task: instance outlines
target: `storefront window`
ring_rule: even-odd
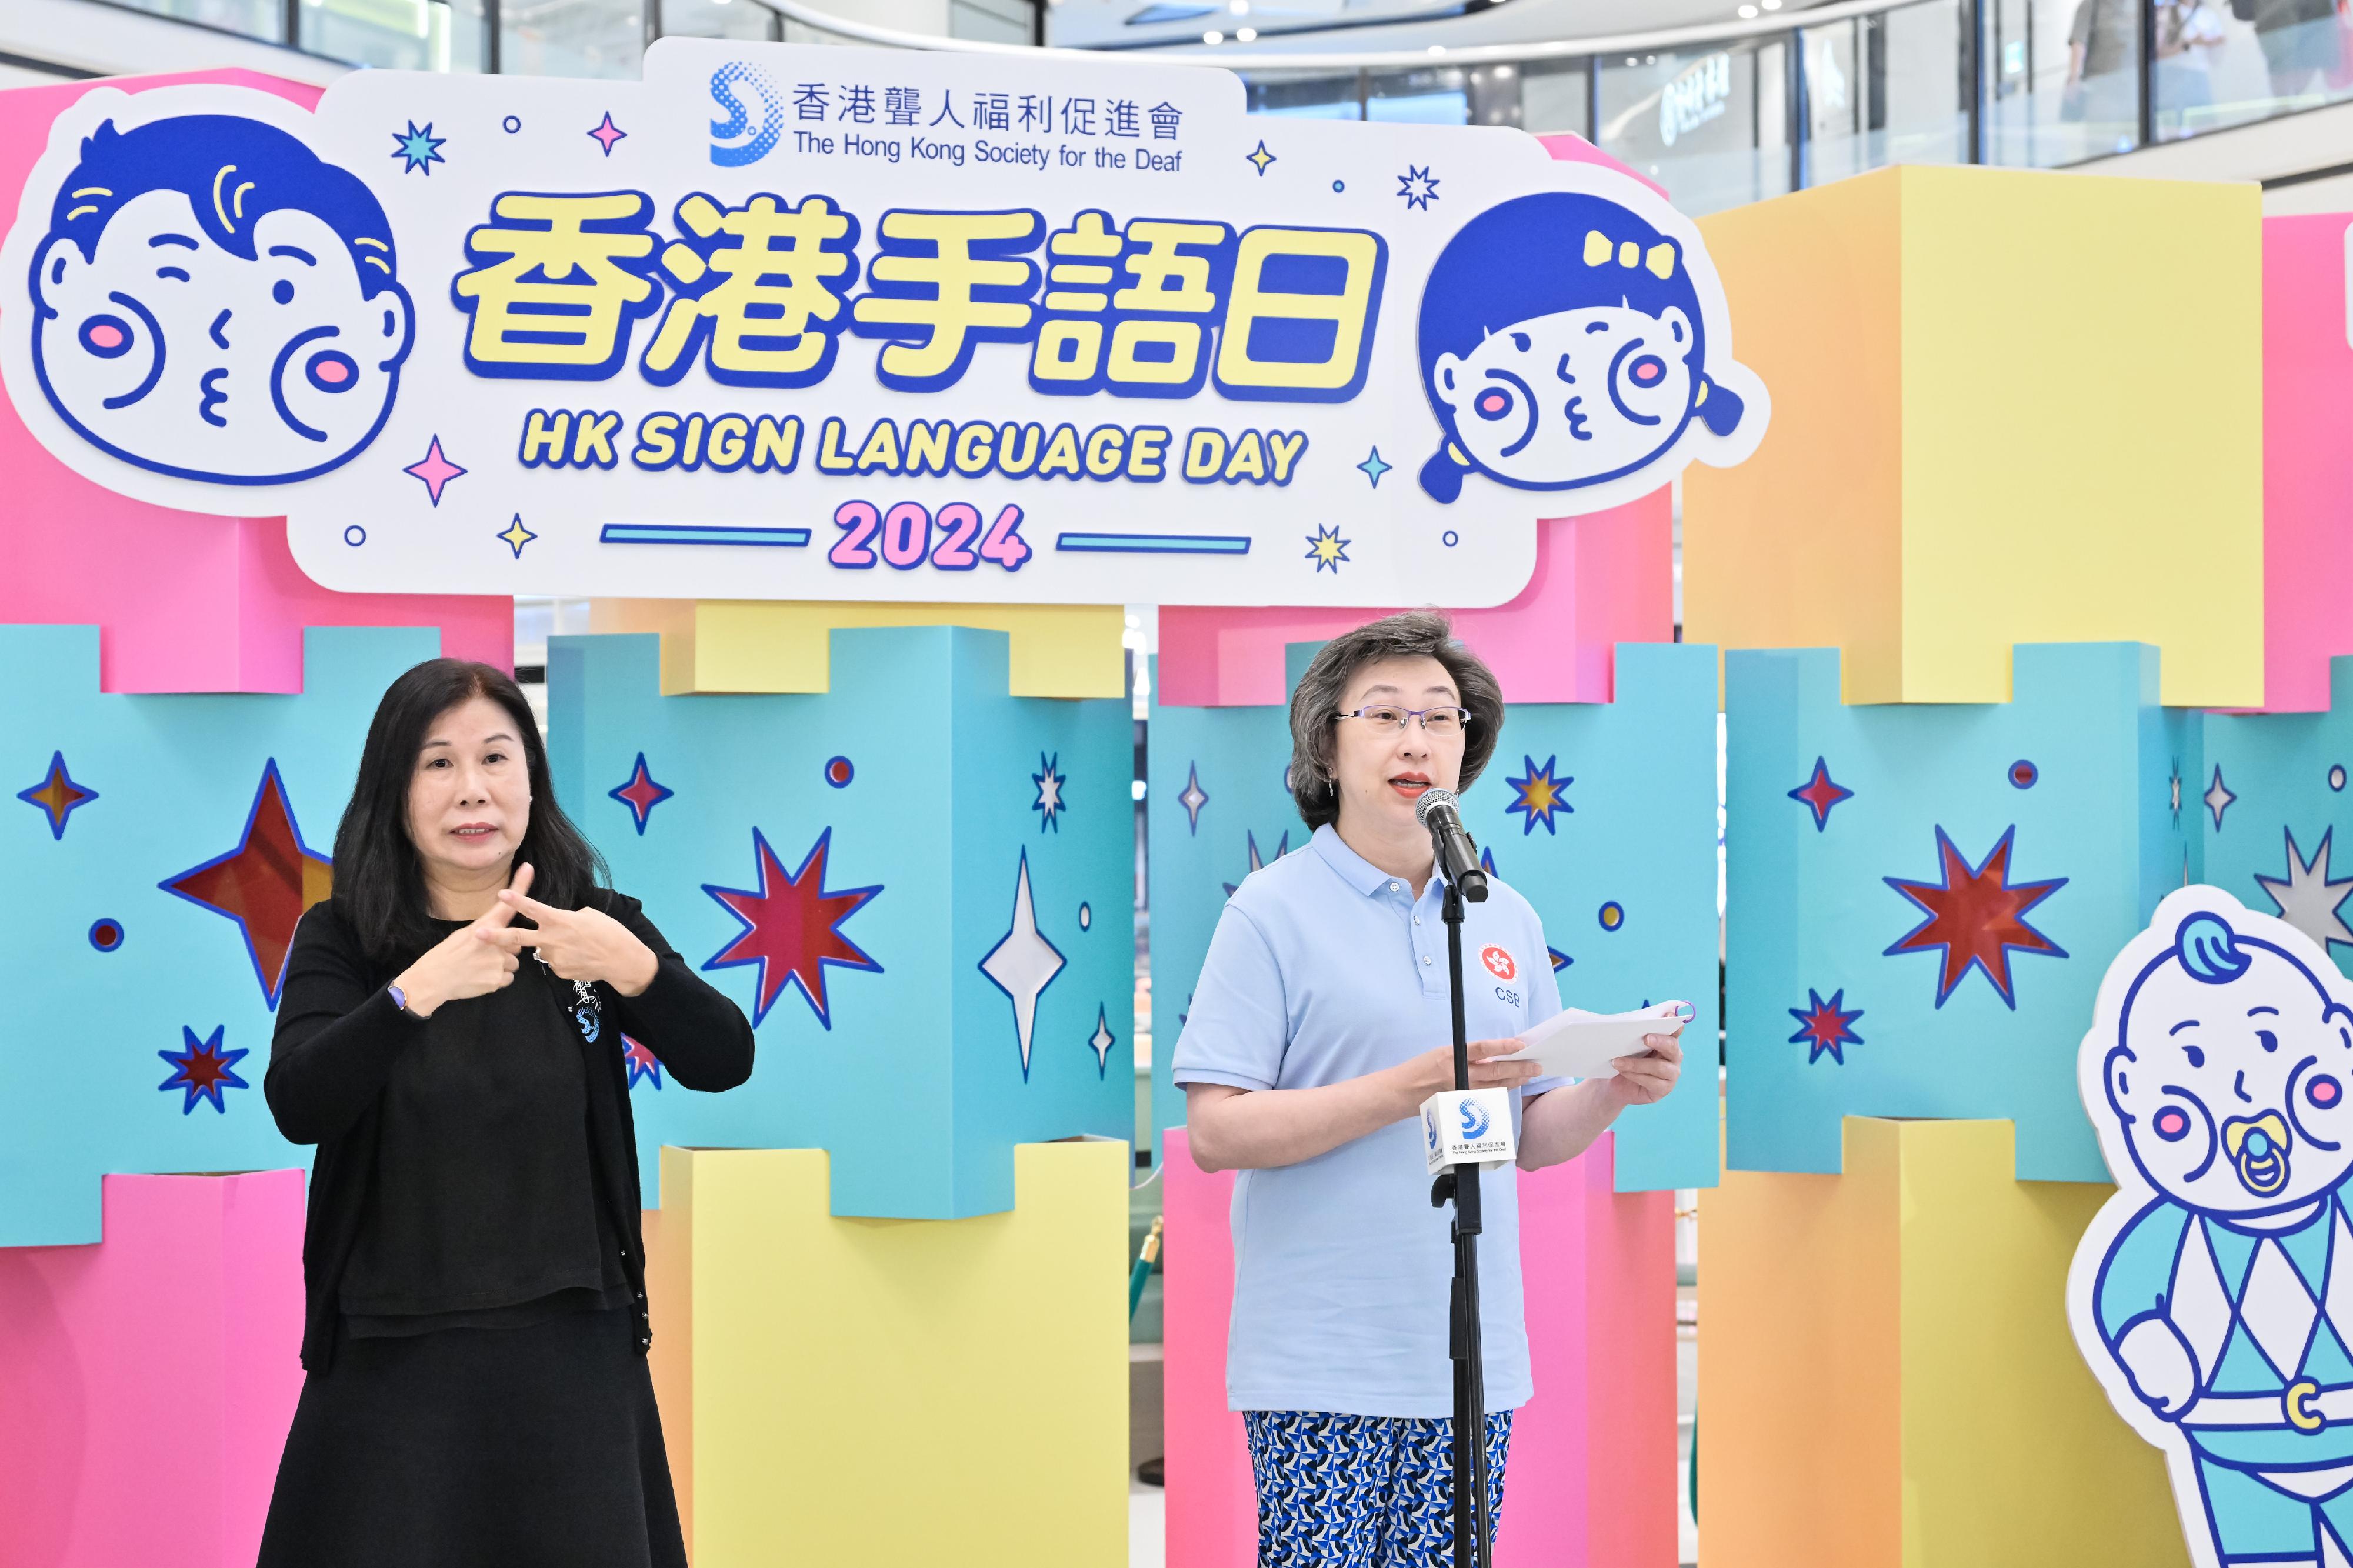
[[[377,68],[477,72],[486,68],[487,35],[480,0],[302,0],[298,15],[298,47],[311,52]]]
[[[2007,166],[2051,167],[2131,149],[2138,144],[2139,14],[2136,0],[1984,0],[1989,57],[1986,161]]]
[[[1932,0],[1928,3],[1802,32],[1808,125],[1805,184],[1818,184],[1893,163],[1967,162],[1969,154],[1969,15],[1962,0]]]
[[[1768,68],[1776,79],[1783,68],[1782,46],[1746,46],[1715,50],[1616,57],[1601,60],[1599,71],[1599,143],[1604,150],[1664,185],[1677,206],[1687,213],[1704,213],[1785,193],[1790,188],[1791,173],[1782,107],[1787,101],[1778,79],[1767,86],[1760,75]],[[1768,120],[1762,111],[1769,102],[1775,111]]]

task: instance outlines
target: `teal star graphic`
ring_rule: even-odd
[[[1337,528],[1320,528],[1315,535],[1306,536],[1310,547],[1303,557],[1315,563],[1314,571],[1320,573],[1328,567],[1336,576],[1339,564],[1349,560],[1345,553],[1345,546],[1352,542],[1340,538]]]
[[[430,121],[421,129],[409,120],[405,132],[392,133],[397,148],[392,156],[405,160],[404,174],[422,170],[429,176],[431,163],[448,162],[438,151],[448,139],[433,137]]]
[[[1393,466],[1386,463],[1379,456],[1376,446],[1365,462],[1355,466],[1358,470],[1365,473],[1376,490],[1382,476],[1392,469]]]

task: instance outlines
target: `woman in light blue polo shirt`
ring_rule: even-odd
[[[1468,789],[1494,752],[1504,711],[1497,681],[1435,612],[1405,612],[1326,643],[1293,692],[1292,789],[1313,838],[1241,883],[1217,926],[1172,1066],[1187,1092],[1189,1148],[1204,1170],[1240,1170],[1231,1209],[1236,1269],[1228,1367],[1229,1407],[1243,1413],[1257,1486],[1262,1568],[1451,1563],[1451,1381],[1447,1320],[1452,1258],[1448,1214],[1431,1206],[1418,1118],[1422,1100],[1452,1085],[1448,952],[1430,840],[1413,810],[1428,788]],[[1574,1158],[1629,1104],[1655,1101],[1674,1086],[1682,1058],[1672,1037],[1648,1037],[1650,1054],[1618,1060],[1618,1076],[1582,1082],[1535,1078],[1532,1065],[1488,1060],[1517,1047],[1511,1037],[1561,1009],[1542,926],[1525,898],[1493,879],[1488,900],[1468,906],[1463,931],[1472,1086],[1514,1088],[1523,1170]],[[1492,1516],[1499,1517],[1512,1412],[1532,1395],[1522,1304],[1515,1182],[1488,1180],[1480,1258]]]

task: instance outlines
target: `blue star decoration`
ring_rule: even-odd
[[[1319,574],[1328,567],[1337,576],[1340,564],[1349,561],[1345,549],[1352,542],[1340,537],[1336,525],[1329,528],[1319,527],[1317,533],[1306,537],[1309,547],[1303,557],[1315,563],[1314,570]]]
[[[53,840],[61,840],[73,810],[99,798],[98,793],[73,781],[59,752],[55,752],[44,780],[17,794],[16,798],[41,809],[47,816]]]
[[[1198,763],[1188,763],[1188,777],[1187,785],[1177,797],[1178,802],[1186,808],[1188,816],[1188,837],[1198,835],[1198,819],[1201,810],[1210,798],[1198,782]]]
[[[158,1057],[174,1067],[173,1074],[157,1087],[165,1093],[178,1088],[184,1091],[183,1115],[190,1114],[200,1099],[209,1100],[217,1113],[227,1113],[222,1093],[225,1089],[247,1089],[251,1087],[231,1069],[249,1052],[245,1049],[223,1050],[225,1026],[216,1027],[209,1037],[200,1041],[194,1030],[184,1026],[184,1048],[180,1051],[157,1051]]]
[[[1068,808],[1062,793],[1068,778],[1058,771],[1059,752],[1050,757],[1040,752],[1040,771],[1029,776],[1038,792],[1030,809],[1040,814],[1040,833],[1049,829],[1059,830],[1059,816]]]
[[[1981,971],[2008,1007],[2016,1008],[2009,960],[2012,951],[2067,958],[2067,952],[2024,920],[2026,914],[2068,882],[2066,878],[2013,885],[2008,878],[2015,830],[2013,824],[1974,868],[1939,825],[1936,830],[1941,880],[1934,884],[1889,877],[1883,879],[1926,916],[1918,926],[1883,951],[1889,956],[1943,948],[1936,1005],[1940,1009],[1973,967]]]
[[[607,792],[608,797],[626,805],[632,811],[637,835],[643,837],[653,807],[672,797],[675,792],[653,780],[649,773],[644,753],[640,751],[637,755],[632,776],[622,784]]]
[[[1366,474],[1372,487],[1377,489],[1381,477],[1395,467],[1387,463],[1381,458],[1377,446],[1371,448],[1368,458],[1365,462],[1355,466],[1357,470]]]
[[[1808,1008],[1787,1009],[1800,1026],[1789,1038],[1790,1043],[1809,1044],[1809,1066],[1827,1051],[1839,1065],[1845,1065],[1842,1051],[1844,1045],[1864,1043],[1861,1037],[1853,1032],[1850,1026],[1862,1016],[1862,1009],[1842,1010],[1842,987],[1826,1002],[1810,986]]]
[[[1852,796],[1854,792],[1834,783],[1828,773],[1824,758],[1818,756],[1811,777],[1804,784],[1788,792],[1788,797],[1807,805],[1814,815],[1818,832],[1824,831],[1832,807]]]
[[[421,130],[410,120],[405,132],[391,133],[397,146],[391,156],[404,160],[404,174],[423,170],[429,179],[430,166],[437,163],[445,164],[448,162],[438,151],[448,139],[433,137],[430,121]]]
[[[1262,178],[1268,167],[1278,159],[1269,151],[1261,138],[1252,153],[1245,155],[1245,160],[1255,166],[1259,175]]]
[[[1409,209],[1416,208],[1427,209],[1430,204],[1438,198],[1437,190],[1440,181],[1432,177],[1428,167],[1409,166],[1408,172],[1398,176],[1400,188],[1397,194],[1405,200]]]
[[[1524,837],[1531,834],[1538,824],[1556,837],[1556,814],[1573,814],[1575,808],[1565,800],[1565,787],[1574,782],[1573,777],[1555,777],[1556,753],[1540,767],[1524,753],[1525,777],[1506,776],[1506,783],[1516,792],[1514,799],[1506,807],[1507,814],[1518,813],[1524,816]]]
[[[1250,873],[1262,869],[1266,861],[1255,841],[1254,832],[1246,832]],[[1278,859],[1288,851],[1288,833],[1286,829],[1282,834],[1273,858]],[[1238,884],[1222,884],[1229,899],[1236,890]]]

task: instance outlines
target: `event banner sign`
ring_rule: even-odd
[[[1694,226],[1641,183],[1597,164],[1556,162],[1516,130],[1251,118],[1229,72],[1133,62],[670,40],[649,49],[642,83],[361,71],[337,80],[312,113],[244,88],[92,89],[58,116],[0,252],[0,371],[19,416],[65,464],[121,494],[199,512],[288,515],[296,559],[319,582],[342,590],[984,601],[1489,605],[1514,596],[1532,574],[1537,519],[1601,510],[1657,489],[1693,459],[1728,466],[1754,450],[1770,415],[1764,385],[1735,359],[1724,293]]]

